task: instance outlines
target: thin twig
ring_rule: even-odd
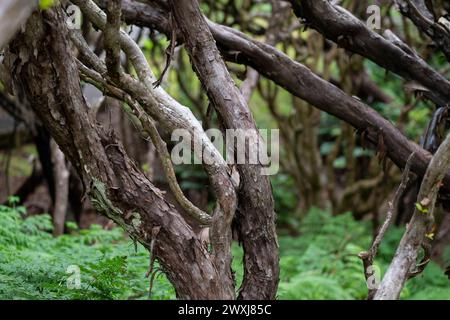
[[[149,135],[157,151],[160,156],[164,172],[168,181],[169,186],[177,201],[188,214],[203,226],[207,226],[211,224],[212,220],[211,216],[206,213],[197,207],[190,201],[186,198],[177,181],[176,176],[166,144],[161,137],[153,121],[142,109],[136,101],[131,98],[128,94],[113,85],[108,83],[101,75],[85,66],[77,60],[81,75],[85,81],[87,81],[96,86],[101,90],[109,92],[112,96],[125,102],[131,107],[133,113],[139,120],[143,128]]]
[[[174,14],[170,13],[171,28],[172,28],[171,34],[171,38],[169,46],[165,51],[166,51],[166,63],[164,68],[158,80],[153,83],[154,87],[155,88],[161,85],[165,75],[168,70],[175,55],[175,51],[177,43],[177,39],[176,24],[174,20],[173,15]]]
[[[402,178],[402,180],[394,195],[393,199],[388,203],[388,210],[385,221],[379,230],[369,250],[359,253],[358,257],[362,259],[363,263],[366,280],[367,280],[373,275],[368,273],[372,270],[373,263],[378,251],[378,249],[390,225],[391,225],[394,212],[400,198],[407,186],[410,178],[410,171],[412,160],[415,154],[413,152],[409,157],[406,164]],[[377,289],[369,289],[368,300],[373,299]]]

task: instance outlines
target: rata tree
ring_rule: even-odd
[[[97,211],[121,226],[133,240],[142,244],[150,253],[150,275],[156,259],[174,287],[179,298],[192,299],[275,299],[279,277],[279,260],[272,189],[268,177],[263,175],[261,164],[240,164],[231,167],[214,145],[194,114],[165,91],[151,69],[146,56],[132,36],[123,27],[123,23],[150,28],[168,36],[171,42],[168,52],[168,69],[176,46],[183,44],[190,58],[191,65],[208,97],[211,112],[215,112],[222,129],[241,129],[253,133],[248,137],[258,145],[264,144],[248,104],[249,96],[259,74],[266,77],[295,96],[351,125],[364,139],[368,146],[379,150],[401,168],[407,167],[419,177],[425,176],[420,202],[432,212],[439,188],[442,194],[449,191],[450,173],[441,161],[448,148],[446,142],[433,161],[431,153],[409,139],[388,120],[360,100],[353,97],[273,46],[276,29],[272,30],[267,43],[259,42],[232,28],[214,23],[203,16],[197,0],[153,0],[143,1],[121,0],[73,0],[56,2],[51,8],[34,11],[20,30],[5,48],[0,76],[7,91],[29,105],[80,177],[84,191]],[[424,87],[427,98],[439,104],[450,101],[450,83],[391,32],[382,37],[369,29],[357,18],[341,7],[328,1],[291,0],[293,12],[307,25],[347,50],[365,57],[408,80],[414,80]],[[82,87],[86,83],[96,86],[104,95],[117,100],[143,138],[151,141],[161,161],[164,173],[177,206],[170,203],[166,193],[157,188],[129,156],[114,131],[97,123],[96,110],[87,104]],[[215,208],[209,213],[190,202],[179,186],[167,145],[167,134],[181,128],[193,138],[192,150],[201,160],[206,153],[213,160],[202,163],[215,198]],[[429,220],[416,213],[388,273],[376,298],[397,298],[416,261],[420,249],[425,242]],[[233,232],[244,248],[244,276],[242,286],[237,289],[231,265]],[[32,1],[22,10],[15,6],[15,14],[9,16],[11,32],[0,38],[0,46],[4,46],[38,2]],[[84,26],[92,26],[101,33],[93,41],[88,31],[74,29],[65,10],[70,5],[76,5],[82,12]],[[241,91],[236,85],[225,61],[246,65],[250,69]],[[432,33],[441,47],[447,50],[448,34],[438,26],[434,26],[441,34]],[[289,2],[271,1],[273,9],[285,12]],[[275,21],[282,21],[283,16],[274,11]],[[401,276],[402,281],[393,283],[389,279]],[[205,234],[209,234],[210,245],[205,244]],[[4,9],[0,6],[3,24]]]
[[[237,171],[229,167],[223,157],[211,143],[199,122],[188,108],[179,103],[160,87],[154,85],[156,80],[139,46],[121,27],[121,1],[109,1],[105,13],[92,1],[72,1],[81,8],[85,18],[103,32],[103,44],[107,55],[104,62],[91,49],[80,31],[68,29],[67,22],[68,18],[60,3],[49,9],[34,12],[28,20],[24,28],[9,45],[5,53],[4,63],[11,78],[4,80],[10,92],[25,99],[42,122],[81,178],[85,193],[99,213],[104,214],[126,230],[132,239],[143,244],[150,252],[151,267],[156,259],[174,286],[179,298],[196,299],[236,299],[236,290],[231,265],[232,220],[236,220],[238,236],[242,239],[245,252],[245,279],[239,294],[241,298],[271,299],[275,297],[278,280],[278,248],[275,230],[275,216],[270,184],[266,176],[260,175],[260,165],[239,165]],[[151,140],[157,151],[172,192],[181,208],[177,210],[139,169],[129,157],[113,132],[104,129],[96,123],[94,113],[88,106],[82,92],[81,80],[95,85],[107,95],[123,101],[124,112],[130,115],[143,136]],[[176,129],[186,129],[201,147],[199,157],[206,153],[215,160],[204,167],[216,198],[216,206],[212,213],[203,212],[186,198],[177,182],[167,147],[159,131],[170,132]],[[213,104],[223,115],[226,128],[257,128],[248,107],[227,71],[220,57],[217,53],[212,68],[220,69],[222,83],[232,94]],[[121,65],[120,56],[123,51],[138,76],[127,73]],[[209,230],[211,249],[205,244],[199,229]],[[219,88],[211,87],[212,100],[220,92]],[[240,106],[240,113],[234,113],[233,105]],[[204,29],[206,24],[197,10]]]

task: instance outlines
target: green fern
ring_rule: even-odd
[[[144,276],[148,268],[148,253],[140,244],[135,252],[134,243],[125,237],[121,228],[106,230],[96,225],[86,230],[81,230],[73,223],[68,223],[69,234],[55,238],[51,235],[52,229],[51,218],[47,215],[34,216],[24,219],[25,208],[0,206],[0,299],[148,299],[148,280]],[[355,221],[349,212],[335,217],[328,213],[314,208],[304,219],[299,230],[300,237],[280,237],[281,269],[281,278],[278,295],[278,299],[365,299],[367,292],[361,261],[356,255],[371,245],[371,225],[367,222]],[[422,274],[410,281],[402,293],[401,299],[449,299],[450,283],[439,266],[431,262]],[[392,228],[387,234],[380,248],[376,263],[384,273],[391,259],[402,235],[403,229]],[[151,299],[175,299],[174,289],[162,274],[156,278]],[[242,248],[235,244],[233,248],[233,264],[238,288],[243,276],[242,260],[243,256]],[[68,289],[67,282],[70,276],[66,271],[71,264],[80,267],[81,285],[79,289]],[[450,258],[450,247],[444,255],[444,259]]]
[[[138,246],[137,252],[132,241],[126,239],[121,229],[117,228],[107,231],[98,226],[93,226],[87,230],[79,230],[72,224],[68,225],[72,233],[55,238],[51,235],[52,229],[51,218],[47,215],[33,216],[26,219],[21,218],[20,208],[11,208],[0,206],[0,299],[147,299],[149,283],[145,276],[148,266],[148,253],[142,246]],[[174,290],[165,277],[161,276],[156,279],[153,290],[152,299],[170,299],[175,297]],[[77,289],[68,289],[67,280],[70,275],[65,272],[70,265],[78,265],[81,272],[81,287]]]

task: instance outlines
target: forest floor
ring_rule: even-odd
[[[148,253],[142,246],[135,244],[125,236],[120,228],[106,230],[97,224],[88,229],[78,229],[74,223],[68,223],[69,233],[55,239],[51,234],[52,225],[49,215],[36,215],[22,220],[26,208],[0,206],[0,291],[0,299],[149,299],[149,281],[145,276],[148,266]],[[281,255],[280,265],[281,271],[278,299],[361,299],[365,299],[367,292],[361,261],[356,255],[360,252],[367,249],[371,240],[370,225],[355,221],[350,213],[334,217],[320,210],[312,210],[305,219],[297,237],[279,235]],[[402,293],[401,299],[450,299],[450,282],[441,266],[432,261],[422,274],[408,282]],[[386,270],[403,231],[397,228],[391,228],[382,244],[375,264],[381,274]],[[174,290],[161,271],[156,267],[157,274],[150,299],[176,299]],[[242,249],[236,244],[233,248],[233,267],[238,285],[242,280]],[[450,261],[450,246],[444,254],[446,261]],[[79,274],[79,286],[74,286],[73,278]]]

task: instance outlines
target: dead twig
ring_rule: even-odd
[[[367,281],[373,275],[372,270],[373,272],[373,263],[378,251],[380,245],[384,237],[384,236],[392,222],[393,215],[396,207],[400,198],[407,186],[410,178],[410,169],[413,157],[416,154],[412,153],[408,158],[402,178],[402,180],[394,195],[393,199],[388,203],[388,210],[385,221],[379,230],[375,238],[369,251],[366,251],[359,253],[358,257],[362,259],[363,263],[365,276]],[[367,299],[369,300],[373,299],[377,289],[369,289],[369,291]]]

